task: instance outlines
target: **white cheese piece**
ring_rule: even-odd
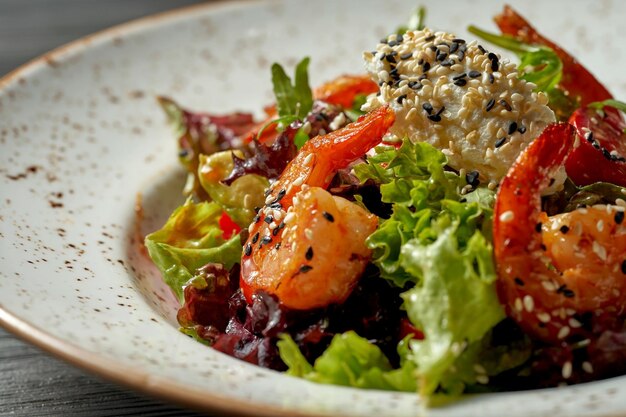
[[[476,41],[466,42],[451,34],[425,29],[421,31],[410,31],[400,36],[392,34],[372,52],[364,52],[365,66],[372,79],[380,85],[380,91],[368,98],[362,110],[369,111],[387,104],[396,112],[396,121],[389,132],[398,139],[408,136],[411,140],[428,142],[445,153],[452,168],[478,171],[480,182],[499,183],[522,150],[543,131],[548,124],[555,122],[555,115],[547,105],[548,99],[544,93],[533,92],[535,85],[519,78],[516,65],[481,47]],[[555,178],[552,188],[560,186],[564,180],[563,172]]]

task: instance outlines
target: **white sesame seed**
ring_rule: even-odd
[[[551,318],[549,314],[544,312],[537,314],[537,318],[543,323],[547,323],[550,322]]]
[[[570,332],[570,328],[567,326],[563,326],[559,331],[557,337],[559,338],[557,339],[562,339],[566,338],[569,334]]]
[[[581,223],[580,222],[576,222],[574,225],[573,230],[575,235],[577,236],[581,236],[583,231],[583,228]]]
[[[601,245],[596,241],[593,241],[592,246],[592,250],[601,260],[606,261],[607,259],[607,252],[605,247]]]
[[[271,194],[270,194],[266,197],[265,202],[266,206],[267,205],[271,203],[274,199],[274,196]]]
[[[286,225],[292,221],[295,216],[295,213],[293,212],[288,212],[285,217],[284,220],[284,222]]]
[[[486,375],[481,374],[476,376],[476,381],[481,384],[488,384],[489,382],[489,377]]]
[[[514,212],[510,210],[508,210],[501,214],[499,218],[501,222],[509,222],[513,220],[514,218]]]
[[[582,325],[579,321],[573,318],[570,318],[568,322],[569,326],[572,328],[580,328]]]
[[[271,222],[268,226],[270,230],[272,230],[276,229],[277,225],[275,222]]]
[[[626,201],[624,199],[618,198],[615,202],[616,205],[622,207],[626,207]],[[624,191],[625,189],[624,190],[623,188],[622,193],[626,194]]]
[[[314,155],[315,154],[311,153],[310,154],[306,156],[303,162],[303,164],[304,166],[309,165],[312,161],[314,157]]]
[[[525,308],[528,313],[532,312],[534,308],[534,301],[531,295],[525,295],[523,299],[524,308]]]
[[[514,306],[516,311],[521,312],[523,311],[523,303],[521,299],[520,298],[516,298],[514,302]]]
[[[586,372],[590,374],[594,372],[593,367],[591,363],[587,361],[586,361],[582,363],[582,369]]]
[[[603,220],[599,220],[596,225],[598,232],[602,232],[604,228],[604,222]]]
[[[562,369],[562,376],[564,379],[568,379],[571,377],[572,373],[572,363],[569,361],[568,361],[564,363]]]
[[[280,210],[273,210],[273,216],[276,221],[280,221],[283,215],[283,212]]]
[[[304,177],[303,176],[299,176],[299,177],[295,179],[292,183],[293,186],[296,187],[300,187],[303,183],[304,181]]]
[[[545,280],[541,282],[541,283],[545,290],[551,292],[556,290],[557,288],[555,284],[551,281],[547,280]]]
[[[307,227],[304,231],[305,235],[306,235],[307,239],[312,240],[313,240],[314,235],[312,230],[308,228]]]

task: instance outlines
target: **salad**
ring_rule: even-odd
[[[278,63],[270,67],[276,102],[265,108],[266,119],[258,122],[248,113],[218,115],[188,111],[169,98],[159,99],[178,136],[180,162],[188,170],[187,201],[173,212],[163,227],[145,238],[149,254],[180,301],[178,320],[183,333],[235,358],[315,382],[363,388],[417,392],[434,402],[464,393],[524,389],[579,383],[626,374],[626,139],[625,104],[617,100],[572,56],[542,35],[509,6],[494,19],[502,34],[493,34],[471,25],[468,30],[478,39],[464,39],[424,26],[425,10],[419,9],[409,23],[363,53],[366,74],[341,76],[312,90],[308,83],[308,57],[296,66],[293,80]],[[520,59],[516,64],[488,49],[493,45],[511,51]]]

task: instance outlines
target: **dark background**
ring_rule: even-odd
[[[193,416],[197,414],[140,395],[101,380],[72,367],[21,341],[0,328],[0,416]],[[0,77],[22,64],[53,48],[83,36],[116,24],[154,13],[204,2],[199,0],[0,0]]]

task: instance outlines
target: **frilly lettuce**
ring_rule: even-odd
[[[218,222],[222,212],[222,207],[214,202],[205,202],[196,204],[189,199],[183,205],[175,210],[162,228],[146,237],[145,244],[151,258],[162,273],[165,281],[183,303],[183,290],[187,283],[194,278],[197,269],[209,263],[220,263],[229,269],[236,263],[240,262],[242,246],[239,235],[234,236],[228,240],[224,240]]]
[[[411,323],[424,332],[425,340],[410,340],[408,359],[415,364],[419,390],[424,395],[431,396],[436,393],[458,395],[469,385],[485,383],[485,378],[521,364],[528,356],[527,345],[510,351],[491,347],[491,331],[505,316],[495,289],[496,274],[492,254],[491,235],[494,192],[482,187],[461,195],[461,191],[466,185],[466,179],[452,171],[446,170],[447,157],[428,143],[412,143],[405,139],[400,148],[378,147],[375,155],[368,158],[368,163],[354,167],[359,180],[372,179],[381,184],[382,201],[392,203],[393,212],[366,241],[374,253],[374,262],[381,270],[381,275],[400,287],[409,288],[403,295],[404,305]],[[496,364],[479,376],[476,370],[484,367],[478,360]]]
[[[400,368],[393,370],[388,360],[380,349],[352,331],[334,336],[328,348],[315,362],[313,366],[309,364],[300,351],[297,345],[289,335],[283,334],[278,344],[281,358],[289,367],[288,374],[319,383],[339,385],[361,388],[406,391],[412,392],[416,391],[415,365],[410,361],[403,360]],[[399,350],[401,357],[405,357],[408,352],[405,343],[400,343]]]

